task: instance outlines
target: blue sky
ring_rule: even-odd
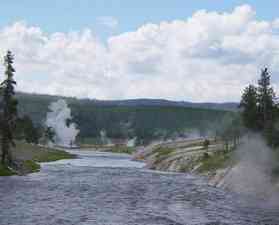
[[[7,24],[11,24],[16,21],[23,20],[31,25],[38,26],[45,32],[66,32],[74,30],[80,30],[86,27],[93,29],[97,36],[104,38],[110,35],[134,30],[146,23],[158,23],[165,20],[170,21],[177,19],[185,19],[189,17],[196,11],[202,9],[219,12],[230,11],[235,7],[239,5],[248,4],[252,6],[256,11],[258,20],[270,20],[278,16],[279,0],[250,0],[246,1],[238,0],[194,0],[190,1],[184,0],[142,0],[138,1],[128,0],[47,0],[43,1],[33,0],[0,0],[0,6],[1,10],[0,27],[6,26]],[[118,26],[113,29],[108,29],[97,22],[99,17],[113,17],[119,22]]]
[[[256,83],[262,67],[269,66],[275,91],[279,92],[279,0],[232,1],[216,0],[139,0],[94,0],[0,0],[0,56],[9,48],[15,55],[17,87],[20,91],[91,98],[104,99],[159,98],[202,102],[207,101],[239,101],[243,88],[251,83]],[[0,75],[4,68],[0,66]]]

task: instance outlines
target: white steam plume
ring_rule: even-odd
[[[266,145],[264,140],[260,135],[250,134],[249,137],[245,137],[242,143],[238,148],[236,152],[236,159],[238,162],[231,170],[224,179],[222,187],[226,187],[234,191],[249,194],[255,195],[268,198],[274,198],[275,196],[279,199],[278,192],[278,188],[272,180],[271,172],[276,162],[273,151]]]
[[[67,121],[72,119],[71,114],[71,110],[68,106],[65,100],[61,99],[56,102],[51,103],[49,107],[50,111],[50,112],[47,113],[46,124],[48,127],[52,127],[55,132],[55,144],[67,147],[71,147],[75,145],[75,141],[77,134],[78,136],[79,131],[76,127],[76,124],[74,123],[67,124]]]

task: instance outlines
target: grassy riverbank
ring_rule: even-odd
[[[11,171],[10,169],[5,166],[3,166],[0,162],[0,176],[8,176],[15,175],[15,172]]]
[[[118,153],[132,154],[134,152],[134,148],[133,147],[121,146],[112,146],[114,147],[107,148],[106,152],[107,150],[107,152]]]
[[[197,170],[199,173],[210,172],[218,170],[218,169],[222,169],[233,166],[236,162],[235,158],[233,156],[233,152],[231,151],[227,152],[225,151],[221,151],[219,152],[214,153],[216,154],[210,155],[205,153],[198,162],[200,165]]]
[[[145,150],[135,154],[135,159],[141,159],[148,163],[147,164],[148,168],[158,170],[170,171],[175,172],[195,172],[203,174],[204,173],[218,170],[229,166],[233,164],[233,152],[231,151],[228,152],[223,150],[224,147],[222,142],[216,142],[215,140],[211,140],[208,146],[204,146],[204,142],[203,138],[198,140],[192,140],[178,141],[163,143],[154,146],[146,147]]]
[[[8,168],[0,164],[0,176],[7,176],[16,174],[26,174],[39,171],[40,167],[39,163],[42,162],[48,162],[55,161],[63,159],[68,159],[75,158],[75,155],[73,155],[67,152],[42,146],[28,144],[28,143],[21,142],[17,142],[16,144],[16,148],[13,148],[12,153],[13,157],[19,166],[19,167],[16,172],[15,172]]]
[[[84,150],[88,151],[89,150],[101,152],[121,153],[129,154],[133,154],[135,151],[135,147],[130,147],[123,145],[117,145],[111,146],[107,145],[95,144],[89,141],[87,142],[79,143],[79,146],[80,150]]]

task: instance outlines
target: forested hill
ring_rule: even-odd
[[[161,99],[130,99],[126,100],[121,100],[105,101],[95,100],[95,105],[118,106],[167,106],[188,107],[196,108],[211,109],[216,109],[232,111],[236,111],[238,108],[238,104],[233,102],[221,103],[206,103],[208,102],[202,103],[197,103],[181,101],[173,101]]]
[[[66,97],[62,97],[69,102],[73,102],[77,101],[84,102],[90,102],[90,104],[98,106],[129,106],[127,107],[134,106],[171,106],[190,107],[194,108],[213,109],[217,109],[231,111],[237,111],[239,103],[233,102],[216,103],[208,102],[198,103],[183,101],[173,101],[162,99],[143,99],[145,98],[138,99],[116,100],[109,100],[81,99],[77,100],[76,98]],[[54,101],[61,98],[61,96],[48,95],[36,94],[31,94],[19,92],[17,94],[17,98],[25,100],[26,99],[33,101],[44,101],[49,102]]]
[[[207,109],[210,108],[226,108],[236,109],[235,104],[212,104],[174,102],[165,100],[150,100],[146,99],[117,101],[104,101],[84,99],[80,100],[75,98],[64,98],[67,102],[72,110],[72,115],[80,130],[80,137],[100,137],[100,130],[105,130],[108,137],[115,138],[129,138],[137,136],[140,139],[145,139],[185,134],[186,130],[196,130],[202,133],[208,131],[211,127],[216,125],[229,111],[217,109]],[[19,101],[19,111],[21,115],[29,115],[35,123],[43,123],[45,119],[49,104],[54,101],[61,98],[60,96],[55,96],[19,93],[16,96]]]

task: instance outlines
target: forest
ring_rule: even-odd
[[[60,98],[64,98],[67,102],[72,112],[72,120],[77,124],[80,131],[78,138],[82,141],[89,138],[98,140],[100,136],[101,131],[105,131],[108,138],[127,139],[137,137],[138,141],[143,143],[147,143],[152,140],[161,138],[166,139],[176,137],[184,137],[193,133],[196,135],[206,136],[219,122],[226,115],[233,115],[235,112],[218,109],[199,108],[162,104],[164,105],[153,104],[137,105],[134,101],[132,105],[126,104],[124,105],[112,103],[98,102],[96,100],[80,99],[66,97],[32,94],[18,93],[16,96],[19,102],[18,109],[20,116],[28,115],[33,121],[35,126],[39,128],[43,126],[48,111],[48,107],[50,103]]]

